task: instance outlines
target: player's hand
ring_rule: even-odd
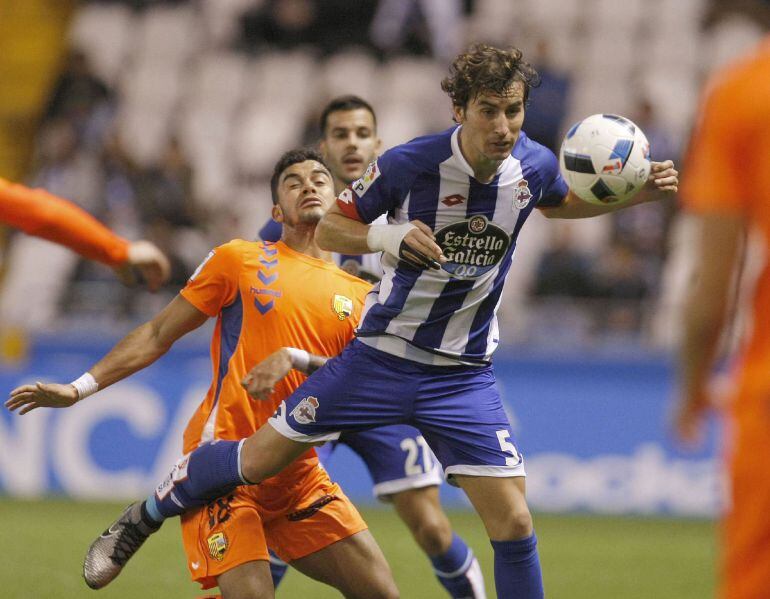
[[[282,348],[269,356],[253,368],[240,383],[252,398],[262,400],[268,399],[274,391],[275,384],[286,376],[292,368],[292,360],[290,354],[286,349]]]
[[[674,163],[670,159],[663,162],[651,162],[651,167],[650,172],[646,186],[649,190],[653,190],[676,193],[678,189],[678,172],[674,167]]]
[[[9,399],[5,402],[5,406],[11,411],[20,410],[18,415],[23,415],[39,407],[63,408],[70,407],[78,401],[78,392],[72,384],[46,384],[38,382],[33,385],[23,385],[11,391]]]
[[[447,261],[440,246],[435,241],[435,237],[430,227],[418,220],[414,220],[410,223],[416,228],[411,229],[404,237],[399,250],[399,258],[421,269],[430,268],[437,270],[441,269],[441,264]]]
[[[709,400],[704,397],[692,398],[686,396],[679,399],[674,408],[672,416],[672,424],[677,438],[685,445],[692,448],[698,448],[703,442],[705,423],[711,404]]]
[[[121,281],[128,285],[136,284],[131,268],[137,269],[141,274],[149,290],[156,291],[169,279],[171,272],[170,262],[163,252],[154,244],[148,241],[140,240],[130,244],[128,252],[128,259],[125,265],[116,271]]]

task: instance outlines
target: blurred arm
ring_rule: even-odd
[[[745,224],[739,216],[711,213],[699,217],[700,235],[698,246],[695,250],[698,260],[698,269],[684,306],[684,331],[679,353],[681,384],[680,398],[677,408],[677,425],[680,435],[686,440],[694,440],[697,436],[703,412],[708,405],[707,386],[711,369],[715,360],[722,331],[724,326],[739,254],[745,237]]]
[[[89,259],[98,261],[111,267],[117,267],[125,263],[129,257],[129,242],[114,233],[86,212],[70,202],[40,189],[32,189],[0,179],[0,222],[20,229],[30,235],[37,236],[68,247],[79,254]]]
[[[0,179],[0,222],[20,229],[26,233],[63,245],[88,259],[100,262],[115,269],[118,276],[125,284],[134,283],[130,268],[135,267],[143,276],[150,290],[157,290],[170,276],[170,264],[166,256],[153,244],[147,241],[129,242],[116,234],[75,204],[40,189],[32,189]]]

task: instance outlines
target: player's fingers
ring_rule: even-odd
[[[416,227],[421,231],[427,235],[431,240],[435,239],[435,236],[431,228],[426,224],[418,220],[409,221]]]
[[[22,416],[26,414],[39,407],[40,407],[39,404],[33,402],[24,407],[19,413],[19,416]]]
[[[421,234],[417,234],[411,237],[406,237],[404,241],[408,246],[424,255],[430,259],[438,261],[444,261],[446,260],[440,247],[431,239]]]
[[[411,264],[419,268],[424,269],[426,268],[439,269],[440,265],[437,261],[410,247],[406,246],[402,246],[400,253],[400,258]]]
[[[20,394],[24,393],[33,392],[37,389],[36,385],[25,385],[17,387],[10,392],[10,398]]]
[[[662,162],[652,161],[651,164],[651,172],[659,172],[665,170],[669,168],[673,168],[674,164],[672,160],[667,160]]]

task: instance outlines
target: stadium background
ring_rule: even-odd
[[[693,0],[239,0],[70,2],[47,0],[0,0],[0,176],[42,187],[73,200],[128,238],[150,238],[173,257],[174,278],[159,295],[121,287],[108,270],[45,242],[2,231],[2,278],[0,282],[0,389],[9,390],[25,380],[71,380],[101,356],[120,335],[153,314],[171,298],[210,247],[234,237],[251,238],[269,216],[268,176],[276,157],[287,148],[316,140],[318,109],[335,94],[356,93],[372,101],[386,147],[450,124],[449,104],[438,85],[448,62],[469,40],[518,45],[541,72],[544,84],[532,93],[524,130],[556,151],[564,130],[575,120],[596,112],[616,112],[634,119],[650,138],[653,159],[680,159],[705,73],[754,44],[770,21],[761,3]],[[715,430],[701,451],[681,452],[666,429],[667,405],[674,390],[671,352],[678,338],[677,309],[687,284],[689,227],[670,199],[586,222],[553,223],[534,216],[523,233],[501,308],[502,344],[494,362],[518,440],[527,457],[529,493],[541,539],[547,586],[555,597],[703,597],[713,585],[711,520],[719,511],[721,489]],[[86,589],[77,579],[78,558],[89,540],[112,518],[113,501],[144,495],[178,454],[182,427],[210,380],[206,329],[192,335],[154,366],[67,412],[39,411],[20,420],[3,411],[0,419],[0,521],[18,561],[0,565],[0,580],[9,596],[78,596]],[[355,457],[340,450],[329,466],[351,497],[366,510],[400,581],[420,579],[418,552],[390,512],[377,508],[365,471]],[[165,534],[173,575],[161,569],[123,583],[126,596],[193,596],[173,532]],[[442,493],[458,524],[480,554],[492,585],[482,528],[459,493],[446,488]],[[21,577],[13,564],[37,564],[56,575]],[[441,596],[431,581],[423,593],[403,596]],[[58,529],[54,543],[39,535]],[[309,596],[327,596],[308,586]]]

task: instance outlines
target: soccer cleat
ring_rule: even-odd
[[[149,535],[156,531],[160,527],[151,527],[142,520],[141,502],[135,502],[127,507],[118,519],[93,542],[89,548],[84,561],[83,570],[83,575],[87,585],[93,589],[103,588],[119,575],[126,563],[142,545]]]

